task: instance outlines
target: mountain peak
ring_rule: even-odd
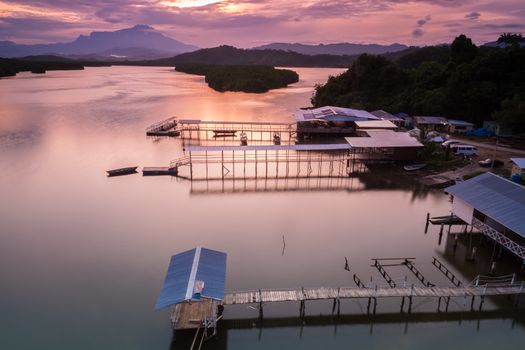
[[[138,52],[146,51],[151,52],[163,52],[169,54],[174,54],[187,52],[197,50],[197,47],[180,42],[165,35],[161,32],[156,30],[152,27],[144,24],[138,24],[134,26],[114,31],[96,31],[92,32],[88,35],[81,35],[75,40],[71,42],[51,44],[31,45],[20,45],[3,43],[0,47],[0,56],[7,57],[18,57],[32,55],[50,54],[71,55],[90,55],[107,52],[114,50],[134,48]]]
[[[148,25],[141,24],[137,24],[130,28],[128,29],[137,30],[155,30],[154,28]]]

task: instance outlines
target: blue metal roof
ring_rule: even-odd
[[[525,158],[511,158],[511,161],[515,164],[521,169],[525,169]]]
[[[328,115],[330,116],[325,116],[318,118],[326,121],[341,122],[362,121],[368,120],[370,119],[365,118],[352,116],[338,115]]]
[[[172,256],[170,262],[162,289],[155,306],[156,310],[160,309],[189,300],[198,300],[202,297],[206,298],[222,300],[224,297],[226,270],[226,254],[221,252],[199,247]],[[205,283],[201,293],[196,293],[195,288],[196,281],[201,281]]]
[[[474,124],[463,120],[448,119],[448,124],[452,125],[463,126],[474,126]]]
[[[483,174],[460,183],[445,189],[446,192],[466,202],[474,208],[483,213],[504,226],[520,235],[525,237],[525,187],[515,183],[489,172]]]

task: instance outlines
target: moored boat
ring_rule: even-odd
[[[406,165],[403,167],[405,171],[415,171],[423,168],[427,166],[427,164],[425,163],[417,163],[419,164],[414,164]]]
[[[115,169],[109,170],[106,171],[109,177],[117,176],[126,175],[137,173],[136,169],[137,171],[138,166],[133,166],[135,167],[128,167]]]

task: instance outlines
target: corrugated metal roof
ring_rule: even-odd
[[[285,145],[267,145],[227,146],[229,145],[221,146],[187,146],[186,150],[190,152],[217,151],[280,151],[284,150],[305,151],[319,151],[342,150],[346,150],[351,147],[346,143],[342,144],[307,144]]]
[[[515,183],[489,172],[483,174],[445,189],[446,192],[466,202],[473,207],[521,236],[525,237],[525,187]]]
[[[388,120],[369,120],[365,121],[356,121],[355,123],[358,128],[371,128],[371,129],[375,128],[392,129],[396,129],[397,127],[395,124]]]
[[[525,158],[511,158],[511,161],[519,167],[519,168],[524,169],[525,169]]]
[[[373,115],[384,120],[399,121],[404,121],[404,119],[400,117],[393,115],[383,110],[378,110],[370,112]]]
[[[204,287],[199,295],[202,297],[221,300],[224,298],[226,267],[226,254],[221,252],[199,247],[172,256],[170,262],[166,275],[165,280],[155,307],[156,310],[160,309],[189,300],[197,300],[194,292],[196,280],[204,282]]]
[[[348,108],[329,106],[325,106],[314,109],[304,110],[299,110],[295,113],[296,121],[299,122],[315,120],[316,119],[330,121],[345,121],[368,120],[378,120],[379,118],[368,112],[364,110],[360,110]]]
[[[429,116],[416,116],[414,117],[413,117],[417,124],[441,124],[443,125],[447,123],[447,119],[443,117]]]
[[[387,148],[408,147],[422,147],[423,145],[415,138],[408,133],[404,132],[396,132],[389,130],[364,130],[370,137],[346,137],[345,140],[349,143],[352,148],[368,148],[383,147]]]
[[[474,126],[474,124],[463,120],[448,119],[448,123],[449,125],[466,126]]]

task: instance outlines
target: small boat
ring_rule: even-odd
[[[119,176],[132,174],[137,173],[136,169],[137,171],[138,166],[133,166],[135,167],[128,167],[115,169],[109,170],[106,171],[108,175],[108,177]]]
[[[403,167],[405,171],[415,171],[426,167],[428,165],[425,163],[420,163],[416,164],[406,165]]]
[[[234,137],[237,131],[235,130],[213,130],[214,136],[212,136],[216,138],[223,137]]]
[[[248,143],[248,138],[246,133],[244,132],[242,133],[241,133],[240,137],[241,145],[246,146]]]
[[[279,134],[275,133],[273,137],[273,141],[275,145],[280,145],[281,143],[281,138]]]

